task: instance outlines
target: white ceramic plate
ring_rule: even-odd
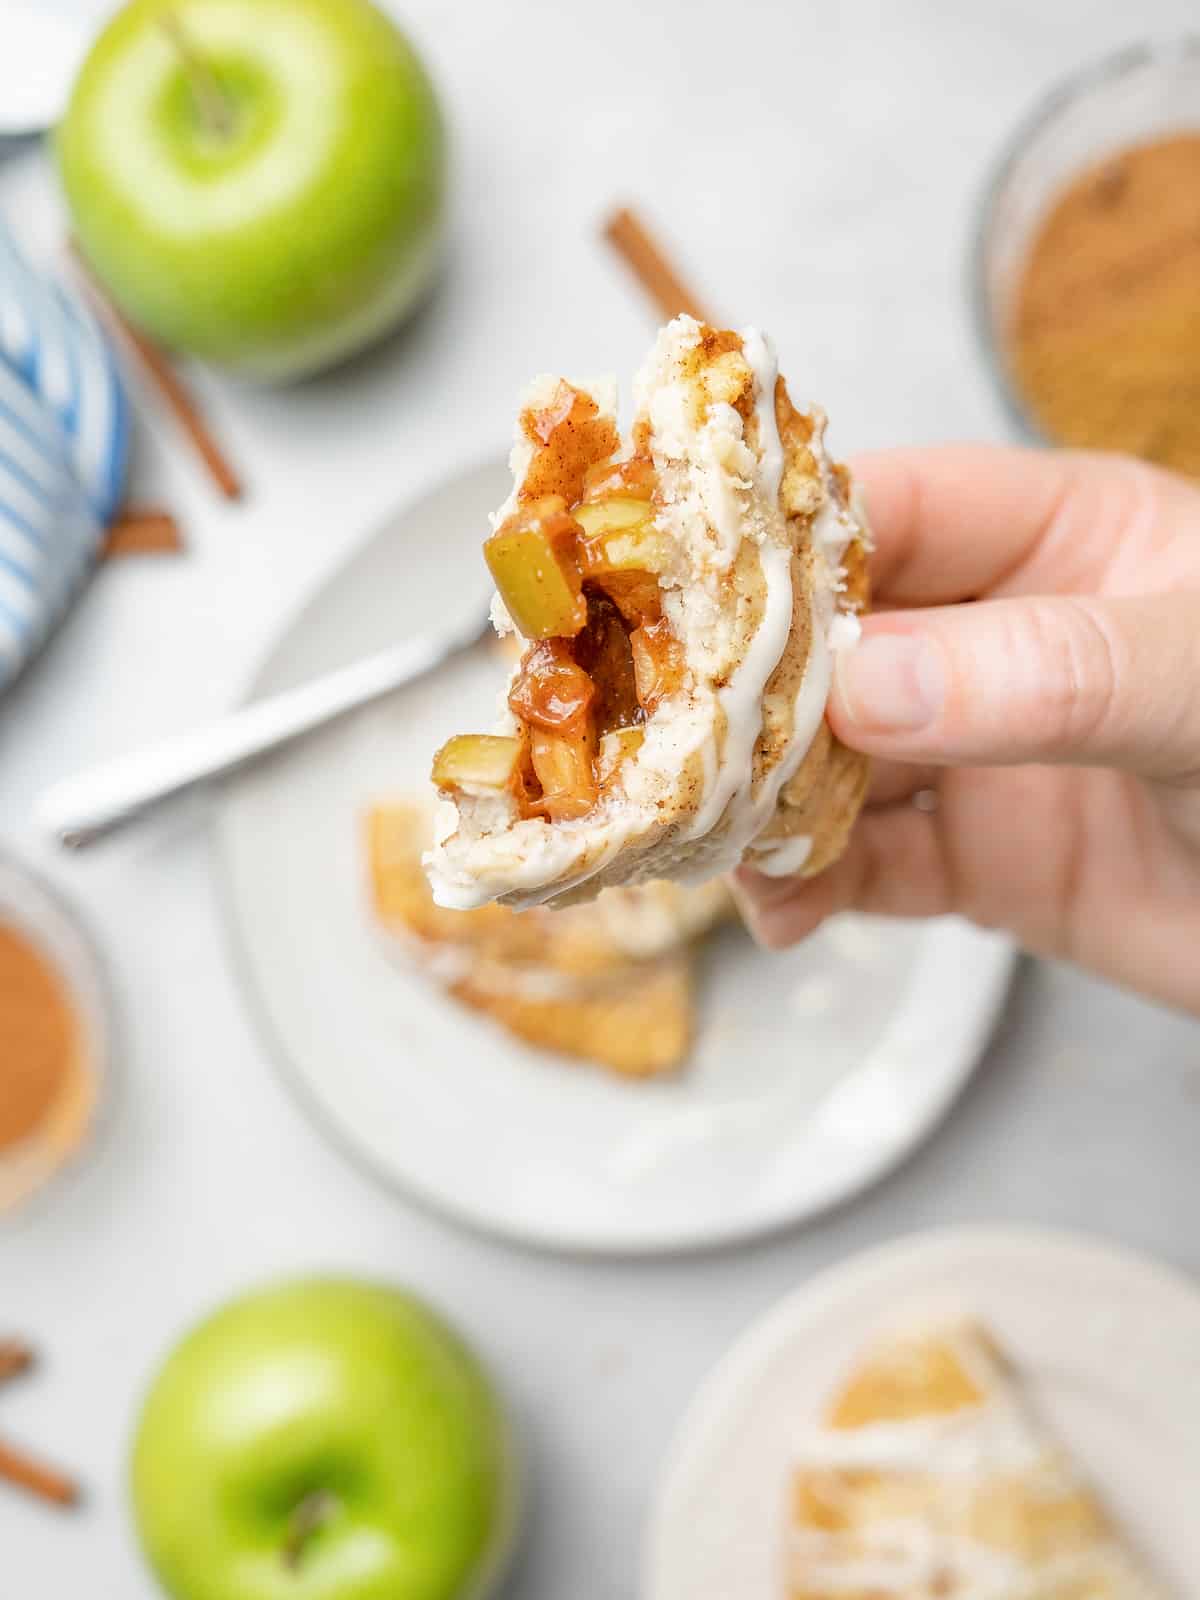
[[[902,1241],[852,1259],[815,1278],[748,1330],[701,1388],[674,1444],[653,1514],[646,1550],[645,1600],[781,1600],[780,1562],[789,1450],[800,1426],[813,1417],[858,1346],[880,1326],[909,1314],[972,1313],[987,1323],[1020,1371],[1038,1411],[1071,1449],[1127,1532],[1180,1596],[1193,1594],[1200,1567],[1200,1520],[1195,1515],[1200,1476],[1200,1291],[1192,1282],[1153,1262],[1081,1238],[1033,1230],[959,1229]]]
[[[804,948],[777,958],[757,953],[739,930],[715,940],[703,977],[703,1015],[689,1069],[674,1081],[637,1086],[531,1051],[397,967],[368,917],[361,846],[361,814],[372,799],[424,790],[431,752],[451,731],[490,727],[503,670],[484,650],[275,758],[231,789],[219,815],[218,840],[238,958],[272,1041],[322,1122],[380,1174],[471,1224],[545,1246],[583,1251],[650,1252],[707,1246],[777,1228],[828,1206],[883,1174],[931,1130],[968,1076],[998,1015],[1013,964],[1008,945],[955,922],[921,927],[847,919]],[[253,693],[277,691],[410,632],[455,622],[482,600],[479,543],[487,512],[506,493],[506,470],[490,464],[432,493],[393,520],[337,573],[279,641],[256,679]]]

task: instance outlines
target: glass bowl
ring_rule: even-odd
[[[970,290],[974,325],[987,367],[1013,429],[1028,442],[1047,443],[1014,378],[1007,348],[1014,298],[1033,237],[1052,204],[1076,176],[1133,145],[1180,132],[1200,131],[1200,35],[1132,46],[1085,69],[1055,87],[1039,101],[1008,142],[986,184],[974,233],[970,264]]]
[[[34,1130],[0,1151],[0,1222],[79,1165],[94,1147],[112,1098],[114,1063],[112,1008],[107,984],[97,954],[68,907],[49,888],[12,857],[0,852],[0,922],[28,941],[60,981],[71,1004],[75,1021],[74,1055],[64,1082]],[[4,1089],[0,1062],[0,1094]]]

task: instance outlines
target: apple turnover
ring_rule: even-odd
[[[972,1323],[894,1336],[883,1340],[854,1367],[829,1406],[824,1423],[801,1440],[791,1486],[786,1593],[790,1600],[1167,1600],[1126,1546],[1062,1448],[1048,1437],[1024,1404],[1017,1379],[985,1332]]]
[[[653,1077],[677,1068],[687,1054],[693,1030],[693,948],[698,938],[733,911],[728,891],[719,882],[692,889],[665,882],[608,891],[591,903],[560,911],[537,909],[521,915],[496,904],[462,912],[436,906],[420,864],[432,834],[429,812],[417,804],[376,806],[367,817],[367,853],[374,912],[407,960],[468,1007],[481,1012],[530,1044],[600,1064],[626,1077]]]
[[[613,385],[538,378],[523,405],[512,461],[515,483],[483,549],[498,590],[493,617],[500,632],[517,631],[522,646],[495,732],[455,736],[436,755],[432,774],[444,801],[427,870],[438,905],[462,909],[497,900],[517,908],[590,898],[606,887],[663,879],[706,882],[747,858],[767,873],[817,872],[840,853],[864,795],[867,764],[835,740],[824,717],[834,651],[854,641],[866,599],[867,530],[847,474],[826,452],[824,414],[795,409],[763,335],[717,330],[684,315],[663,329],[635,385],[636,417],[629,442],[620,441]]]

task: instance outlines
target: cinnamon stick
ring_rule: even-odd
[[[178,523],[172,514],[160,507],[128,506],[121,511],[108,530],[102,553],[105,559],[132,555],[178,553],[184,549],[182,535]]]
[[[0,1382],[16,1376],[28,1370],[33,1364],[34,1354],[32,1348],[23,1341],[13,1338],[0,1340]]]
[[[55,1505],[66,1507],[76,1504],[80,1497],[79,1485],[57,1469],[35,1459],[0,1441],[0,1479]]]
[[[101,315],[136,359],[142,371],[176,419],[183,433],[206,468],[216,487],[228,500],[241,498],[242,486],[239,477],[213,435],[198,405],[166,356],[150,338],[129,322],[111,300],[88,268],[75,242],[71,241],[68,248],[80,278]]]
[[[702,322],[710,320],[697,297],[686,284],[637,216],[629,208],[620,208],[604,224],[604,236],[626,263],[666,321],[685,312]]]

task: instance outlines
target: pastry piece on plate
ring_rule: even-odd
[[[420,862],[431,838],[431,816],[421,805],[395,804],[373,808],[367,819],[367,846],[373,902],[377,919],[398,941],[407,958],[465,1004],[485,1014],[531,1044],[597,1062],[625,1076],[650,1077],[676,1068],[687,1054],[693,1028],[692,945],[704,932],[733,912],[728,891],[718,883],[691,890],[671,883],[608,891],[591,904],[557,912],[541,908],[521,915],[495,904],[468,911],[448,910],[435,905]]]
[[[823,413],[796,411],[761,333],[720,331],[681,316],[663,329],[636,383],[636,416],[630,439],[620,441],[613,385],[540,377],[524,400],[512,462],[515,484],[483,549],[498,589],[493,615],[500,631],[516,630],[522,645],[494,732],[453,737],[437,754],[432,775],[444,799],[428,872],[439,905],[463,909],[497,900],[518,907],[591,898],[603,888],[660,879],[707,881],[747,859],[769,873],[817,872],[840,853],[865,793],[867,763],[835,741],[824,718],[834,651],[854,642],[866,596],[867,530],[846,472],[827,455]]]
[[[791,1484],[786,1593],[790,1600],[1167,1600],[1122,1540],[1065,1452],[1026,1409],[1016,1376],[981,1327],[968,1323],[899,1334],[882,1340],[858,1362],[833,1398],[823,1423],[802,1439]]]

